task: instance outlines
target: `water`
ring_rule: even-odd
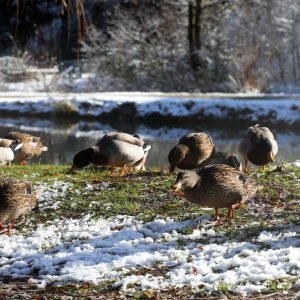
[[[238,124],[226,127],[196,126],[193,128],[169,127],[153,128],[138,124],[119,124],[115,128],[109,125],[93,121],[83,121],[75,122],[50,119],[49,120],[32,118],[9,118],[1,116],[0,137],[4,137],[8,132],[16,130],[23,131],[36,136],[40,136],[43,142],[48,148],[48,152],[44,152],[41,156],[30,161],[32,163],[48,163],[52,164],[67,163],[71,163],[74,155],[79,151],[97,143],[97,142],[106,132],[115,130],[139,134],[152,145],[147,161],[147,166],[168,166],[167,156],[170,150],[178,141],[183,134],[190,132],[198,132],[205,131],[212,137],[219,150],[231,151],[237,153],[237,148],[239,143],[247,128]],[[290,127],[288,131],[271,126],[271,129],[276,137],[279,145],[279,152],[276,158],[276,163],[287,162],[292,162],[300,158],[300,134],[299,129]]]

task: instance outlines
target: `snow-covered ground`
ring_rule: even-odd
[[[300,97],[292,96],[273,95],[273,99],[270,95],[220,94],[185,94],[141,93],[137,92],[128,93],[124,92],[106,93],[46,93],[28,92],[24,93],[16,92],[0,92],[0,110],[17,113],[44,114],[52,114],[64,112],[75,113],[81,116],[97,117],[109,113],[125,104],[132,105],[130,113],[139,118],[144,118],[152,114],[156,114],[170,118],[187,117],[219,119],[230,119],[245,120],[251,122],[255,122],[264,118],[267,121],[273,123],[282,122],[290,124],[300,121]],[[127,107],[124,111],[129,111]]]
[[[218,290],[221,284],[225,284],[230,290],[241,294],[245,294],[267,290],[271,280],[285,279],[282,284],[292,285],[295,280],[295,287],[300,289],[300,241],[299,237],[300,226],[292,225],[283,226],[272,232],[262,231],[256,237],[246,241],[229,240],[222,232],[217,233],[208,223],[210,217],[206,215],[187,221],[177,222],[168,218],[158,218],[151,222],[141,222],[130,216],[117,216],[111,219],[103,219],[91,220],[89,214],[80,219],[56,220],[40,226],[25,236],[16,233],[8,237],[0,237],[0,275],[15,278],[28,278],[30,282],[42,288],[50,284],[84,283],[89,282],[97,284],[103,281],[111,282],[115,287],[121,285],[123,289],[139,287],[143,290],[190,286],[196,290],[203,288],[208,291]],[[198,227],[190,234],[181,233],[189,226]],[[135,275],[135,271],[147,267],[147,272],[142,275]],[[154,267],[163,270],[159,276],[152,273]],[[201,239],[209,240],[205,245],[200,244]]]
[[[119,215],[112,218],[94,218],[87,212],[77,219],[57,219],[40,224],[33,230],[29,229],[23,234],[15,230],[10,236],[0,236],[0,276],[7,276],[17,279],[25,279],[39,288],[54,284],[59,285],[74,283],[89,283],[98,284],[102,282],[108,282],[114,286],[127,290],[138,288],[145,290],[151,289],[155,290],[189,286],[195,291],[204,289],[208,292],[220,290],[225,288],[241,295],[269,290],[272,282],[277,281],[277,288],[287,289],[292,286],[300,291],[300,225],[292,224],[281,224],[263,231],[259,230],[250,237],[246,235],[247,229],[258,227],[260,223],[245,224],[240,228],[240,232],[233,237],[225,236],[225,231],[210,224],[210,215],[206,214],[204,208],[204,214],[184,221],[176,221],[165,216],[159,216],[151,222],[140,221],[136,217]],[[56,180],[52,183],[40,183],[41,196],[38,202],[38,209],[56,209],[64,200],[65,195],[75,190],[71,183]],[[88,184],[76,192],[81,195],[100,188],[95,185]],[[252,206],[258,209],[264,209],[249,201],[249,214],[253,211]]]

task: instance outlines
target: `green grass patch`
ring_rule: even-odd
[[[68,173],[69,165],[54,166],[50,165],[31,165],[25,166],[13,165],[9,167],[2,167],[0,171],[1,177],[10,177],[31,180],[34,184],[48,187],[48,192],[59,191],[51,197],[53,203],[57,202],[57,206],[53,208],[40,209],[31,213],[30,217],[35,224],[47,220],[78,217],[88,213],[95,217],[112,217],[116,215],[133,215],[145,221],[153,220],[156,216],[169,217],[179,220],[196,217],[208,213],[213,215],[213,210],[203,212],[200,207],[189,202],[171,191],[171,186],[175,181],[176,175],[170,175],[165,172],[156,169],[134,174],[128,174],[124,177],[118,176],[112,177],[107,169],[87,168],[72,174]],[[239,226],[255,222],[260,224],[253,227],[244,232],[243,238],[256,235],[263,229],[267,229],[270,224],[278,223],[283,224],[299,222],[300,201],[300,169],[289,164],[275,170],[269,170],[264,173],[259,170],[251,174],[263,187],[258,193],[254,201],[234,211],[233,225],[216,227],[217,232],[226,228],[227,237],[233,238],[239,235]],[[60,197],[60,182],[66,183],[68,187],[64,194]],[[226,209],[222,209],[221,214],[224,218],[226,214]]]

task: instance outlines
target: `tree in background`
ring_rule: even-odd
[[[190,70],[186,48],[187,44],[187,36],[184,30],[187,26],[187,19],[182,18],[182,11],[187,9],[183,6],[173,6],[163,1],[151,0],[143,0],[139,1],[119,1],[109,13],[113,16],[108,27],[104,30],[100,30],[94,26],[89,27],[88,37],[82,50],[91,63],[91,66],[97,66],[97,71],[104,77],[111,76],[120,80],[115,81],[118,85],[122,84],[125,89],[134,90],[160,89],[163,90],[185,90],[181,83],[193,80]],[[188,76],[188,80],[183,78]]]
[[[89,90],[192,91],[208,92],[213,91],[227,92],[246,91],[284,91],[291,87],[295,90],[300,81],[299,22],[300,0],[272,0],[268,1],[258,0],[97,0],[90,1],[76,0],[43,1],[0,0],[0,38],[2,53],[11,51],[13,44],[19,50],[28,52],[38,61],[43,62],[52,57],[62,60],[78,58],[78,48],[79,44],[84,58],[81,62],[87,72],[94,73]],[[84,39],[85,17],[89,26]]]
[[[33,1],[19,0],[14,1],[10,0],[0,0],[0,49],[3,54],[10,54],[19,55],[27,51],[39,62],[51,63],[54,58],[63,59],[76,57],[76,49],[84,38],[86,26],[85,12],[84,7],[84,0],[65,0],[53,1],[37,0]]]
[[[256,91],[263,92],[274,91],[288,91],[290,85],[299,85],[300,58],[299,53],[299,43],[298,39],[299,31],[299,15],[300,1],[289,0],[285,1],[273,0],[268,1],[252,0],[243,2],[235,1],[228,18],[224,19],[222,28],[224,28],[222,37],[224,48],[223,52],[228,62],[230,84],[229,88],[234,91]]]

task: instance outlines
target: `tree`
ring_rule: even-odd
[[[53,57],[65,57],[65,53],[69,53],[69,57],[77,54],[72,50],[80,45],[85,36],[86,24],[84,0],[71,0],[49,1],[39,0],[33,1],[19,0],[15,1],[11,0],[0,0],[0,21],[1,31],[0,36],[1,50],[9,52],[13,49],[21,53],[27,50],[37,59],[44,61]],[[62,54],[62,48],[66,48],[66,52]]]

